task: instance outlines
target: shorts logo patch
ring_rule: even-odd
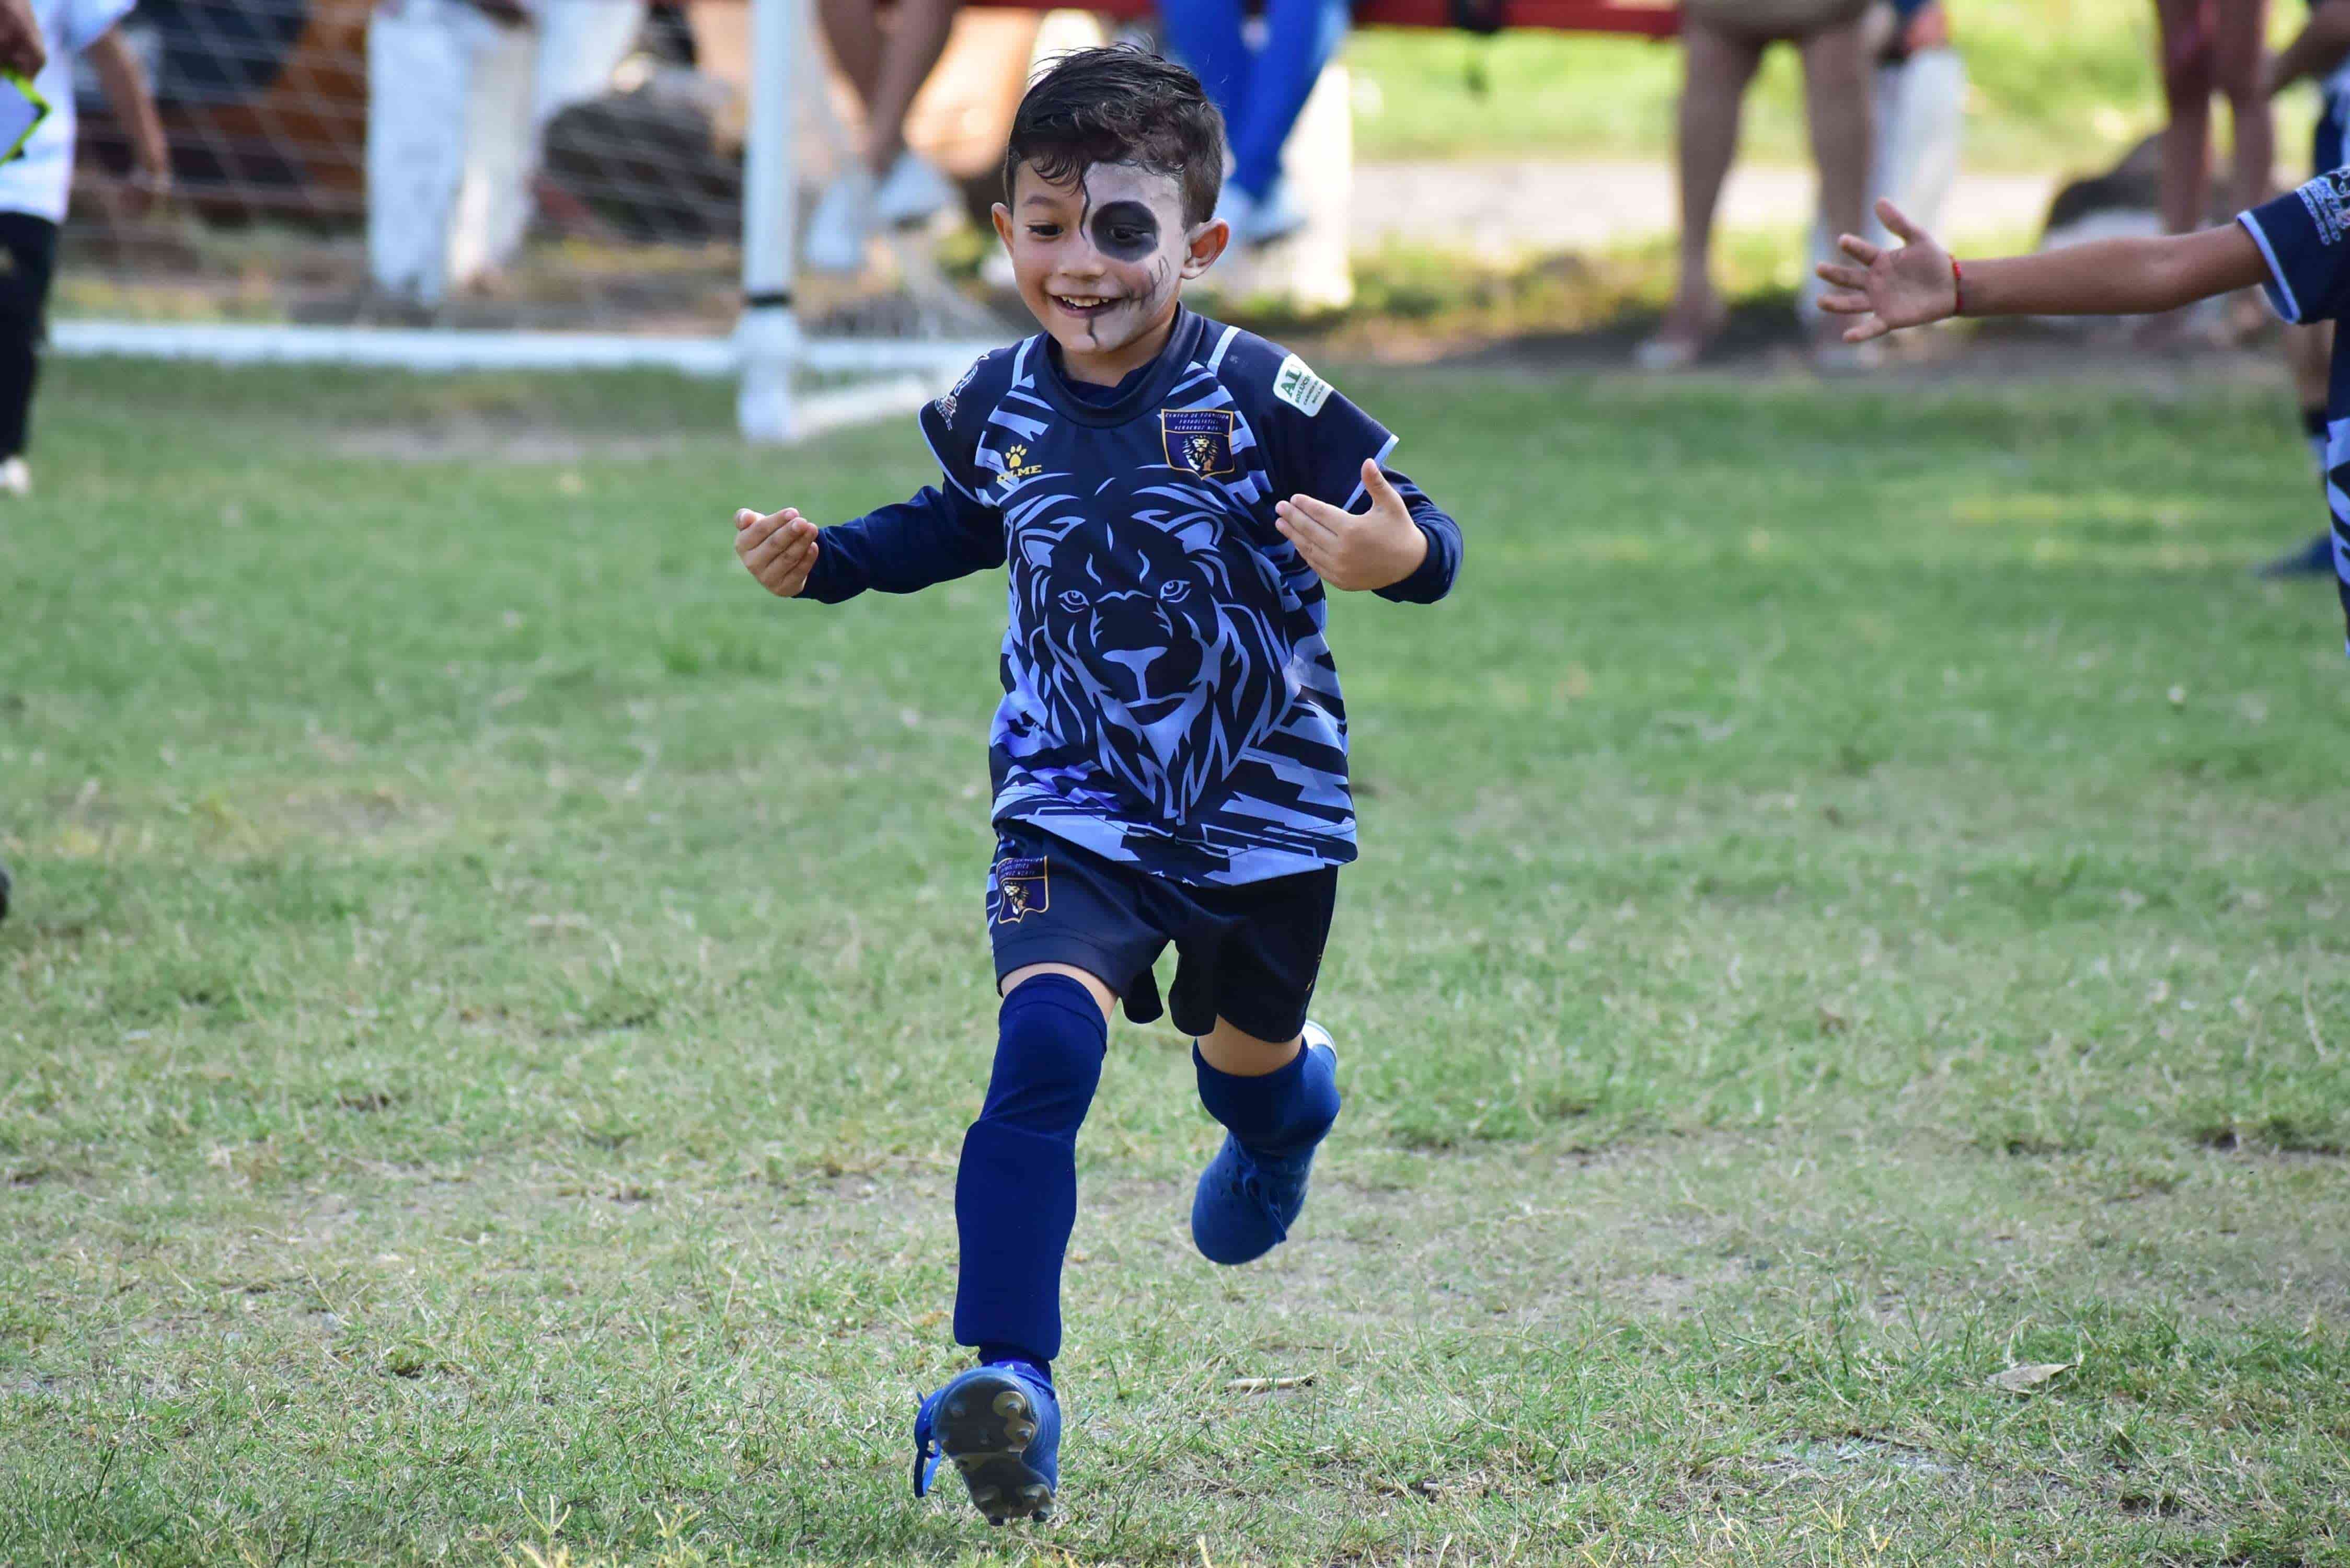
[[[1049,908],[1048,859],[1042,857],[1010,858],[998,862],[993,870],[997,894],[994,922],[998,924],[1019,924],[1027,915],[1045,913]]]
[[[1161,410],[1162,445],[1169,465],[1208,478],[1238,472],[1238,465],[1232,447],[1235,416],[1232,410]]]
[[[2299,188],[2298,193],[2316,229],[2322,243],[2330,246],[2341,243],[2350,228],[2350,171],[2336,171],[2317,176]]]
[[[1317,415],[1334,389],[1330,384],[1317,376],[1295,354],[1290,354],[1281,364],[1274,378],[1274,389],[1277,398],[1299,409],[1309,417]]]

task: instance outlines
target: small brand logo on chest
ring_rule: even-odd
[[[1232,410],[1195,409],[1191,410],[1163,410],[1160,413],[1163,449],[1170,466],[1205,477],[1217,477],[1239,472],[1232,448],[1235,415]]]

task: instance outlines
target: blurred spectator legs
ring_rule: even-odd
[[[1894,242],[1874,213],[1875,197],[1888,197],[1918,226],[1940,234],[1944,207],[1957,179],[1963,129],[1967,79],[1963,61],[1952,45],[1941,0],[1886,18],[1890,29],[1876,66],[1874,161],[1862,234],[1881,245]],[[1843,233],[1823,210],[1817,220],[1799,292],[1800,310],[1812,321],[1819,295],[1825,291],[1814,268],[1835,254],[1836,237]]]
[[[952,202],[955,192],[941,172],[906,147],[903,130],[908,111],[945,47],[958,0],[897,0],[890,27],[883,30],[874,0],[818,0],[819,14],[831,51],[866,110],[866,131],[861,152],[834,181],[820,202],[810,225],[805,260],[813,270],[843,273],[860,269],[873,226],[917,223]]]
[[[2162,210],[2166,229],[2179,234],[2202,226],[2211,218],[2209,164],[2212,95],[2216,90],[2228,98],[2231,113],[2234,177],[2228,199],[2232,209],[2251,206],[2264,199],[2272,175],[2274,143],[2272,115],[2261,84],[2267,0],[2156,0],[2161,39],[2163,81],[2168,118],[2162,138]]]
[[[1679,118],[1677,154],[1681,202],[1679,274],[1676,295],[1659,334],[1640,348],[1639,361],[1649,369],[1678,369],[1694,361],[1721,329],[1726,315],[1711,278],[1712,228],[1721,192],[1735,153],[1745,92],[1773,37],[1738,31],[1685,13],[1682,36],[1685,77]],[[1872,140],[1870,69],[1864,22],[1855,19],[1794,39],[1802,54],[1810,140],[1820,179],[1820,218],[1837,232],[1857,232],[1865,213]],[[1833,348],[1833,327],[1817,323],[1815,333]]]
[[[1303,211],[1288,198],[1281,175],[1284,148],[1318,79],[1346,36],[1349,15],[1345,0],[1266,0],[1261,41],[1253,48],[1246,38],[1242,0],[1166,0],[1161,18],[1171,51],[1193,69],[1224,116],[1233,163],[1218,214],[1232,223],[1238,244],[1266,244],[1293,233],[1305,222]]]
[[[430,310],[452,289],[476,281],[520,235],[522,221],[498,193],[521,176],[518,144],[526,138],[534,35],[529,29],[497,21],[464,0],[390,0],[372,12],[368,27],[368,245],[371,282],[390,300]]]

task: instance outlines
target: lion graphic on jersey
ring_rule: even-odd
[[[1089,747],[1102,769],[1170,821],[1186,819],[1227,780],[1242,756],[1270,732],[1286,704],[1286,646],[1273,621],[1241,600],[1234,574],[1256,578],[1248,597],[1274,601],[1278,588],[1253,551],[1224,545],[1227,519],[1204,508],[1197,493],[1177,486],[1144,486],[1118,506],[1046,496],[1007,511],[1014,535],[1014,589],[1022,600],[1025,672],[1051,731],[1066,746]]]

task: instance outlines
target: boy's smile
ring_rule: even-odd
[[[1072,184],[1052,184],[1024,164],[1014,178],[1015,206],[994,208],[996,228],[1011,257],[1023,301],[1062,349],[1065,370],[1075,379],[1110,385],[1159,352],[1172,320],[1182,281],[1202,274],[1222,251],[1229,229],[1219,222],[1185,225],[1180,179],[1130,163],[1095,163]]]

